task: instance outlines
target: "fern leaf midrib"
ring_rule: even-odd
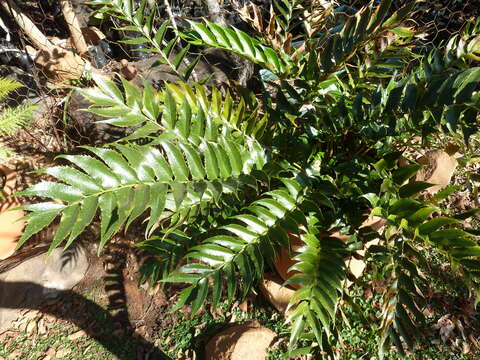
[[[222,273],[226,267],[233,266],[238,258],[245,255],[248,255],[247,252],[249,248],[260,244],[262,240],[266,238],[271,229],[279,227],[279,224],[290,214],[296,210],[298,210],[303,200],[303,196],[299,196],[295,201],[295,206],[292,208],[286,211],[283,217],[279,217],[272,225],[267,227],[265,231],[256,234],[255,240],[246,243],[242,246],[241,250],[235,252],[235,255],[228,261],[223,263],[219,266],[213,269],[209,272],[204,273],[204,276],[200,277],[196,282],[192,283],[193,285],[197,285],[205,279],[210,277],[218,272]]]

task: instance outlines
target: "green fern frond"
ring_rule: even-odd
[[[331,31],[319,37],[313,44],[309,45],[309,50],[302,61],[304,64],[301,76],[307,80],[314,80],[318,82],[322,82],[341,69],[357,54],[363,51],[379,39],[383,37],[390,31],[395,32],[401,37],[411,37],[415,32],[397,31],[398,28],[408,15],[418,1],[411,1],[387,18],[387,14],[392,2],[391,0],[383,0],[374,10],[373,6],[374,2],[369,5],[362,8],[353,16],[349,17],[347,21],[341,26],[341,30]]]
[[[196,313],[204,303],[210,288],[212,295],[212,307],[216,307],[222,295],[222,278],[225,278],[227,285],[227,298],[232,302],[236,289],[240,286],[238,275],[242,280],[241,286],[243,290],[241,296],[244,297],[254,283],[263,278],[264,263],[273,259],[275,248],[279,246],[288,247],[288,231],[298,232],[298,227],[305,224],[305,218],[300,210],[304,201],[303,188],[297,181],[290,179],[281,179],[285,186],[267,193],[264,198],[256,201],[244,209],[243,213],[230,218],[230,223],[219,228],[224,233],[206,239],[187,253],[187,258],[195,261],[183,266],[169,275],[163,282],[181,282],[191,284],[182,291],[175,306],[175,310],[187,304],[192,303],[192,313]]]
[[[224,27],[205,20],[205,24],[189,21],[191,29],[187,31],[183,31],[182,36],[190,43],[196,45],[207,45],[231,52],[243,57],[267,69],[280,76],[285,73],[292,70],[294,64],[288,55],[280,50],[275,50],[262,44],[261,42],[242,31],[233,27]]]
[[[195,150],[189,143],[176,143],[163,139],[159,149],[152,146],[126,145],[116,145],[116,150],[110,149],[85,147],[99,158],[85,155],[66,155],[62,157],[78,167],[82,171],[69,167],[53,167],[41,171],[58,179],[63,183],[43,181],[16,195],[47,197],[55,201],[23,206],[28,212],[28,224],[19,242],[19,247],[31,236],[50,224],[58,214],[62,214],[59,226],[51,245],[51,251],[67,238],[66,248],[91,223],[98,209],[101,216],[100,229],[101,235],[99,251],[103,248],[107,241],[124,226],[127,227],[150,207],[150,214],[145,233],[150,234],[157,223],[174,215],[187,216],[194,208],[206,203],[215,204],[221,194],[230,192],[235,188],[231,182],[241,182],[242,175],[249,174],[253,169],[262,167],[265,162],[261,153],[255,153],[255,160],[250,156],[250,152],[239,146],[234,146],[226,140],[222,144],[211,144],[203,139]]]
[[[401,120],[394,123],[397,128],[401,126],[422,129],[424,134],[431,132],[440,127],[454,134],[460,129],[462,130],[466,141],[476,128],[477,119],[479,114],[478,107],[480,100],[476,94],[480,86],[480,67],[470,67],[466,69],[456,69],[445,64],[440,51],[436,51],[424,57],[424,58],[415,75],[397,81],[393,76],[387,86],[378,88],[371,104],[365,105],[359,103],[357,111],[364,113],[367,118],[376,119],[381,118],[385,123],[385,116],[397,117],[401,113],[407,120],[403,125]]]
[[[136,49],[136,51],[158,54],[160,57],[159,62],[169,66],[170,72],[178,76],[180,80],[187,81],[201,58],[199,54],[190,62],[187,57],[189,53],[189,45],[182,48],[179,52],[174,55],[174,50],[176,46],[180,41],[180,37],[176,34],[176,26],[170,27],[169,21],[165,20],[157,30],[154,26],[154,17],[156,13],[155,3],[151,9],[147,5],[147,1],[143,0],[139,5],[133,0],[108,1],[102,0],[92,0],[89,4],[100,7],[95,13],[103,17],[106,15],[115,17],[121,20],[126,25],[118,28],[118,30],[137,33],[141,36],[130,39],[118,41],[128,45],[137,45],[144,44],[146,47]],[[175,35],[172,39],[167,40],[168,29],[172,29]]]
[[[372,4],[363,8],[353,17],[349,18],[340,31],[325,34],[308,45],[310,51],[298,61],[294,62],[289,56],[281,50],[274,50],[240,30],[233,27],[228,28],[206,21],[205,24],[189,21],[192,29],[183,31],[182,36],[190,43],[196,45],[207,45],[237,54],[259,65],[280,77],[288,72],[290,76],[295,73],[295,68],[301,69],[301,77],[307,80],[315,80],[320,81],[324,80],[337,71],[360,50],[365,48],[366,44],[372,41],[398,26],[406,17],[417,1],[413,1],[403,7],[386,19],[387,12],[391,4],[391,0],[384,0],[374,11]]]
[[[126,141],[144,138],[161,133],[160,138],[188,140],[192,145],[197,146],[202,138],[209,142],[216,142],[224,138],[222,133],[229,137],[234,136],[239,141],[246,143],[245,139],[239,133],[246,136],[252,144],[258,142],[253,138],[261,138],[268,121],[266,115],[258,122],[258,112],[248,110],[243,99],[236,105],[229,91],[224,97],[214,86],[211,90],[211,94],[207,95],[206,89],[198,84],[193,87],[187,83],[167,84],[165,91],[157,92],[148,83],[144,84],[143,92],[137,87],[122,78],[123,91],[112,81],[96,74],[91,75],[97,86],[89,89],[77,89],[81,94],[94,103],[90,108],[90,112],[108,118],[102,122],[121,127],[139,127],[132,133],[120,141]]]
[[[32,114],[36,107],[37,106],[31,105],[22,105],[12,108],[8,107],[3,109],[3,110],[0,114],[0,136],[11,135],[17,130],[26,126],[29,122],[31,118]]]
[[[0,101],[4,100],[8,94],[17,89],[24,86],[22,84],[14,80],[2,78],[0,78]]]
[[[444,216],[435,217],[426,221],[419,226],[417,236],[431,245],[436,250],[446,256],[449,260],[453,269],[462,273],[467,284],[474,289],[477,303],[480,301],[479,295],[480,291],[480,247],[479,243],[480,237],[468,231],[461,229],[461,221],[471,217],[480,212],[478,208],[466,212],[458,214],[452,217]]]
[[[396,242],[398,250],[391,253],[391,261],[384,266],[389,267],[389,273],[392,281],[384,295],[383,300],[382,322],[380,327],[382,336],[380,337],[379,348],[379,355],[382,360],[385,350],[391,342],[398,350],[402,356],[405,356],[404,342],[410,351],[414,351],[414,345],[420,335],[418,329],[419,324],[424,323],[425,319],[420,307],[419,306],[423,301],[423,297],[417,285],[414,280],[421,279],[417,270],[417,264],[408,258],[408,246],[404,246],[401,242]],[[383,257],[387,253],[382,253]]]
[[[2,107],[0,104],[0,136],[11,135],[17,130],[27,125],[36,107],[32,105],[22,105],[15,107]],[[23,86],[21,83],[10,79],[0,78],[0,101],[4,100],[11,92]]]
[[[345,263],[344,256],[346,252],[344,243],[337,238],[322,236],[318,228],[318,219],[311,215],[308,219],[308,225],[300,236],[305,246],[298,250],[299,254],[294,257],[296,263],[288,270],[296,273],[287,283],[296,284],[302,286],[295,293],[290,301],[287,322],[292,324],[292,330],[289,345],[290,350],[294,347],[305,331],[305,327],[309,328],[314,335],[322,351],[330,352],[328,345],[332,327],[335,322],[335,317],[342,290],[342,284],[345,279]]]
[[[410,164],[392,171],[390,177],[384,181],[389,187],[389,191],[398,195],[383,204],[372,203],[375,207],[371,212],[385,218],[387,222],[380,245],[370,246],[366,256],[373,259],[378,256],[379,263],[383,263],[384,275],[391,283],[384,295],[379,354],[382,358],[384,351],[391,343],[404,355],[404,343],[412,351],[418,336],[417,326],[425,321],[421,309],[424,299],[420,289],[423,279],[417,269],[425,261],[416,249],[418,243],[429,247],[430,251],[440,251],[450,260],[452,267],[463,272],[467,281],[475,290],[479,289],[480,249],[477,236],[460,228],[460,220],[474,215],[478,210],[470,211],[464,214],[457,214],[457,218],[444,215],[435,202],[440,201],[442,194],[430,202],[423,201],[418,198],[419,193],[431,185],[424,182],[412,182],[402,185],[414,176],[421,167],[416,164]],[[380,173],[392,166],[387,164],[391,162],[384,159],[374,165]],[[443,214],[441,216],[431,217],[435,213]]]

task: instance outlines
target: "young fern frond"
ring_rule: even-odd
[[[221,133],[235,135],[238,141],[245,143],[244,135],[253,144],[257,142],[256,138],[261,138],[269,118],[265,115],[258,121],[259,114],[257,109],[249,110],[242,97],[236,105],[229,90],[224,97],[216,87],[211,88],[211,94],[207,96],[207,91],[204,86],[197,84],[193,86],[182,82],[175,84],[167,84],[165,90],[157,92],[149,84],[145,82],[143,91],[134,85],[121,78],[123,91],[114,82],[96,74],[91,75],[97,86],[92,88],[76,90],[94,103],[88,111],[106,118],[102,122],[121,127],[136,127],[135,132],[120,140],[125,141],[143,138],[158,139],[158,134],[169,139],[176,138],[187,140],[196,147],[202,138],[210,142],[216,142],[223,139],[217,135]]]
[[[296,272],[287,283],[300,285],[301,289],[297,290],[290,301],[287,322],[292,323],[292,331],[289,343],[289,348],[293,348],[298,341],[306,332],[305,328],[310,329],[322,351],[329,352],[329,338],[331,334],[342,289],[342,283],[345,279],[345,263],[344,256],[346,252],[344,243],[337,238],[321,235],[318,226],[318,220],[312,215],[307,218],[308,225],[300,236],[304,245],[298,252],[300,253],[293,258],[297,262],[288,270]]]
[[[29,122],[32,116],[33,111],[37,108],[33,105],[21,105],[13,108],[10,107],[4,108],[0,115],[0,136],[11,135],[17,130],[26,126]]]
[[[263,278],[264,266],[265,261],[269,262],[274,258],[275,247],[281,246],[288,247],[288,231],[298,232],[298,225],[305,225],[305,218],[301,210],[302,205],[305,200],[302,186],[294,179],[282,179],[284,187],[265,193],[265,197],[255,201],[240,214],[230,218],[230,223],[219,228],[223,233],[206,239],[188,251],[186,258],[194,261],[183,266],[169,275],[163,282],[181,282],[191,284],[182,291],[175,306],[175,310],[187,304],[192,304],[192,313],[196,313],[204,304],[210,289],[213,309],[217,306],[222,294],[222,278],[227,282],[227,297],[230,303],[235,295],[236,289],[240,287],[239,276],[241,279],[242,297],[245,297],[251,287],[259,280]]]
[[[17,89],[23,86],[22,84],[14,80],[2,78],[0,78],[0,101],[4,100],[7,96],[8,94]]]

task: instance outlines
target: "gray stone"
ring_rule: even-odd
[[[27,260],[8,271],[0,274],[0,331],[4,330],[10,323],[18,318],[20,309],[34,306],[43,300],[57,296],[62,291],[71,289],[83,278],[88,268],[88,261],[86,253],[83,247],[78,245],[70,247],[68,250],[57,249],[53,250],[50,256],[43,254]]]

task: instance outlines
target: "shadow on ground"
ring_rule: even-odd
[[[127,326],[125,331],[118,335],[118,331],[112,331],[112,325],[118,322],[118,318],[111,315],[109,311],[103,308],[94,302],[72,291],[59,291],[58,301],[62,303],[63,307],[46,307],[39,303],[28,305],[30,310],[38,310],[45,313],[67,321],[75,325],[84,331],[90,337],[98,342],[108,351],[113,355],[122,360],[141,359],[162,359],[172,360],[166,354],[142,337],[136,334],[132,334],[131,326]],[[14,294],[20,289],[28,288],[35,293],[41,293],[50,290],[58,293],[58,289],[48,289],[32,282],[0,282],[1,289],[7,293]],[[0,300],[0,308],[6,308],[13,309],[18,307],[18,302],[9,300],[7,296]],[[133,355],[130,347],[133,342],[136,354]],[[96,324],[92,324],[91,319],[95,319]],[[87,309],[87,313],[84,312],[83,309]],[[81,307],[77,306],[80,304],[84,305]]]

